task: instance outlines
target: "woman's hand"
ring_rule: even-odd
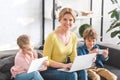
[[[73,63],[67,63],[69,64],[64,64],[63,68],[69,70],[71,68],[72,64]]]
[[[45,60],[43,63],[42,68],[38,71],[43,71],[47,69],[48,61],[49,60]]]

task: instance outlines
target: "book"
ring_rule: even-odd
[[[48,57],[43,57],[41,58],[40,58],[33,60],[32,61],[29,68],[27,72],[28,73],[39,70],[41,69],[44,62],[44,61],[48,60]]]

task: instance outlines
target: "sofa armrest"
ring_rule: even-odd
[[[0,51],[0,58],[8,57],[9,56],[14,55],[18,52],[17,48],[16,50],[10,50]]]

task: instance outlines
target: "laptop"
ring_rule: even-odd
[[[72,72],[82,70],[82,69],[86,69],[92,67],[93,61],[96,55],[95,53],[91,54],[88,54],[80,56],[76,56],[76,57],[70,69],[69,70],[65,69],[59,69],[57,70],[68,72]]]

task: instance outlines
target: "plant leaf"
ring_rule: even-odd
[[[119,2],[116,0],[111,0],[112,4],[115,4]]]
[[[120,35],[118,35],[119,40],[120,39]],[[120,41],[119,43],[116,44],[120,45]]]
[[[112,28],[112,29],[118,27],[120,27],[120,21],[116,21]]]
[[[115,9],[111,14],[111,18],[116,18],[117,16],[117,11]]]
[[[116,44],[119,45],[120,43],[120,42],[118,43]]]
[[[120,30],[117,30],[111,33],[111,38],[113,38],[118,34],[120,34]]]
[[[114,18],[115,17],[115,13],[114,10],[111,14],[111,18]]]
[[[115,0],[115,3],[119,3],[117,2],[119,1]]]
[[[115,1],[111,0],[112,4],[114,4],[114,2]]]
[[[120,21],[114,21],[111,25],[109,29],[106,31],[108,32],[113,29],[117,27],[120,27]]]
[[[120,11],[117,11],[116,15],[115,16],[116,20],[120,20],[119,17],[120,19]]]
[[[120,45],[120,42],[118,42],[117,45]],[[120,39],[120,35],[118,35],[119,40]]]
[[[105,32],[108,32],[113,29],[114,25],[116,24],[117,20],[115,20],[110,26],[108,30]]]
[[[119,40],[120,39],[120,35],[118,35]]]
[[[116,18],[114,19],[119,20],[119,15],[120,13],[117,9],[118,8],[116,8],[111,11],[107,13],[110,14],[111,19],[112,18]]]
[[[83,32],[84,34],[85,29],[92,27],[91,25],[84,23],[86,24],[81,25],[79,28],[79,33],[82,38],[83,36]]]
[[[118,9],[116,8],[107,13],[110,14],[114,11]]]

